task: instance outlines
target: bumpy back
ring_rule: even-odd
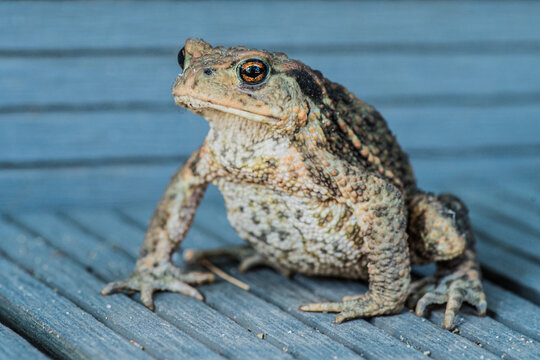
[[[323,105],[323,111],[330,121],[330,125],[324,127],[325,134],[334,152],[338,152],[340,156],[350,162],[355,163],[378,173],[382,176],[392,181],[398,186],[408,192],[416,189],[416,181],[407,154],[402,150],[383,117],[371,106],[356,97],[343,86],[325,79],[321,76],[328,95],[328,101]]]

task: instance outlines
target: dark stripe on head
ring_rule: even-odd
[[[315,103],[320,104],[322,101],[322,89],[309,72],[305,70],[297,69],[293,69],[286,72],[287,75],[294,77],[300,88],[303,94],[307,96],[312,99]]]

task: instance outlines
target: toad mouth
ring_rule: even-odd
[[[263,115],[239,109],[225,106],[189,96],[180,96],[174,95],[174,99],[176,104],[194,111],[205,109],[213,109],[221,112],[230,114],[250,120],[256,121],[262,123],[271,124],[275,124],[282,120],[276,117]]]

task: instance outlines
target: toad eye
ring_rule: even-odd
[[[183,47],[179,52],[177,57],[178,59],[178,63],[182,70],[184,69],[185,55],[185,48]]]
[[[238,69],[238,75],[241,80],[245,83],[250,85],[254,85],[259,84],[265,81],[268,75],[269,71],[269,66],[265,62],[260,59],[255,58],[251,58],[243,61],[239,64]]]

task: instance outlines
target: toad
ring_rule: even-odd
[[[171,290],[203,300],[195,285],[213,281],[213,274],[198,272],[187,272],[173,265],[172,256],[184,239],[208,184],[217,184],[224,198],[229,221],[248,245],[241,248],[190,252],[192,260],[212,255],[229,254],[239,259],[242,271],[261,263],[285,272],[369,280],[369,289],[366,293],[343,297],[343,301],[306,304],[299,306],[301,311],[338,313],[335,322],[400,312],[407,301],[414,305],[420,317],[430,304],[446,304],[444,327],[450,329],[463,302],[473,304],[481,316],[486,313],[486,303],[467,208],[457,196],[426,192],[418,188],[410,162],[379,112],[355,96],[343,86],[326,79],[323,74],[284,54],[239,47],[213,47],[201,39],[188,39],[177,57],[183,71],[176,79],[172,92],[176,103],[205,118],[211,127],[203,144],[173,176],[150,222],[135,270],[127,280],[110,283],[102,290],[104,295],[120,291],[139,291],[145,305],[153,310],[153,292]],[[435,275],[411,282],[411,265],[437,263]]]

